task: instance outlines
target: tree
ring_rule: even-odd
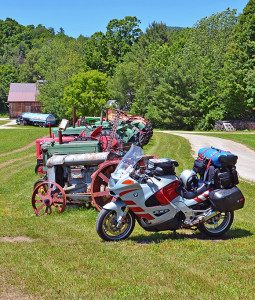
[[[167,127],[192,129],[196,127],[209,128],[219,116],[224,115],[224,108],[218,100],[217,94],[219,81],[224,63],[226,49],[230,43],[231,37],[236,21],[235,11],[227,10],[226,11],[201,20],[194,28],[174,30],[162,24],[152,24],[138,42],[132,46],[131,50],[124,58],[122,63],[117,65],[113,78],[110,85],[112,95],[121,99],[123,103],[128,103],[131,107],[132,112],[144,115],[152,120],[155,125]]]
[[[103,32],[95,32],[90,38],[80,37],[78,39],[77,44],[77,48],[80,53],[84,58],[87,65],[89,67],[92,69],[98,70],[98,71],[110,73],[112,68],[111,64],[109,60],[109,53],[106,38]]]
[[[220,98],[224,105],[225,113],[225,117],[230,119],[241,118],[246,118],[253,115],[253,109],[255,106],[254,87],[254,83],[255,53],[255,0],[250,0],[239,17],[238,22],[234,30],[232,41],[228,49],[222,72],[222,79],[220,82]]]
[[[58,32],[56,33],[59,35],[65,35],[65,29],[64,31],[63,27],[60,27]]]
[[[79,73],[71,78],[69,85],[65,87],[64,92],[63,102],[65,106],[66,112],[67,117],[70,117],[72,112],[72,107],[75,106],[77,111],[78,115],[86,116],[91,115],[99,115],[102,107],[106,102],[109,98],[108,84],[108,80],[107,75],[103,73],[96,70],[90,70],[92,71],[83,72]]]
[[[111,56],[112,54],[117,61],[122,57],[129,51],[131,47],[137,40],[142,32],[139,26],[140,21],[135,17],[127,16],[123,19],[114,19],[109,22],[107,26],[106,37]]]
[[[242,115],[251,115],[254,107],[255,91],[254,84],[255,62],[255,0],[250,0],[237,22],[236,11],[228,9],[223,12],[202,19],[193,28],[179,28],[169,27],[165,24],[153,22],[143,34],[139,26],[140,21],[135,17],[128,16],[122,19],[113,19],[108,24],[105,33],[97,32],[90,37],[80,36],[76,39],[66,36],[62,28],[56,35],[52,28],[46,28],[42,25],[34,26],[24,26],[11,19],[0,21],[0,80],[0,95],[2,103],[6,100],[6,95],[10,80],[34,82],[42,78],[45,83],[41,85],[39,99],[43,103],[43,111],[55,113],[59,117],[70,116],[71,106],[75,104],[80,114],[98,114],[101,106],[108,98],[108,88],[112,97],[119,99],[124,108],[152,119],[154,125],[170,128],[184,128],[189,129],[198,128],[207,129],[212,127],[215,120],[225,118],[238,118]],[[108,82],[109,77],[109,87],[101,88]]]
[[[10,65],[0,65],[0,112],[5,112],[7,107],[6,106],[7,97],[9,89],[10,83],[16,81],[18,76],[16,69]]]
[[[117,65],[114,75],[114,77],[110,79],[109,86],[110,91],[112,99],[118,99],[120,104],[122,108],[129,111],[135,98],[135,94],[138,86],[140,85],[140,81],[143,77],[142,74],[142,70],[137,63],[129,60]]]
[[[43,105],[43,111],[47,113],[53,113],[60,118],[64,115],[65,111],[62,101],[64,89],[71,77],[75,74],[81,71],[88,71],[84,58],[77,49],[77,42],[65,36],[57,36],[54,40],[46,42],[39,48],[33,48],[28,54],[24,63],[20,69],[20,78],[26,82],[34,82],[38,80],[44,80],[44,84],[40,86],[39,100]]]
[[[38,25],[36,28],[32,25],[25,26],[21,25],[13,19],[8,18],[4,21],[0,19],[0,63],[11,64],[17,67],[24,62],[26,55],[35,45],[39,45],[43,43],[45,39],[52,38],[54,34],[51,29],[48,29],[42,25]]]
[[[161,22],[152,22],[146,30],[144,34],[142,34],[139,43],[144,47],[154,43],[161,45],[162,45],[166,43],[170,43],[172,35],[175,30],[175,29],[169,27],[165,24]]]

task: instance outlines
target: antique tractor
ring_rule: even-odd
[[[132,122],[139,124],[139,118],[135,119],[121,127],[120,122],[121,111],[116,110],[115,116],[108,127],[98,126],[90,128],[86,125],[86,130],[82,129],[78,136],[73,134],[69,136],[63,134],[67,129],[67,125],[60,125],[59,133],[49,138],[38,139],[36,142],[37,150],[37,162],[36,171],[44,175],[44,178],[40,178],[34,185],[34,191],[32,197],[32,205],[36,215],[49,214],[54,210],[62,213],[68,204],[73,205],[88,205],[92,204],[96,209],[100,210],[102,206],[112,200],[108,190],[108,182],[110,175],[115,169],[119,160],[125,152],[131,146],[132,142],[141,145],[147,143],[152,134],[151,126],[149,137],[141,138],[143,128],[149,127],[148,121],[144,121],[145,124],[137,125],[132,125]],[[132,126],[135,127],[132,132]]]
[[[116,156],[116,159],[110,158],[110,152],[93,152],[95,153],[71,154],[65,155],[55,154],[47,160],[47,179],[37,183],[32,196],[32,205],[34,210],[37,215],[46,214],[50,214],[54,208],[59,212],[63,212],[67,204],[74,205],[90,205],[91,202],[99,211],[103,205],[112,199],[108,192],[108,182],[110,175],[115,169],[119,160]],[[95,144],[90,146],[93,147],[97,145]]]
[[[61,134],[61,141],[65,144],[71,142],[97,140],[100,142],[100,151],[106,151],[110,149],[116,151],[120,149],[124,151],[129,149],[132,143],[142,147],[148,143],[153,134],[151,123],[147,120],[139,116],[132,116],[116,109],[114,115],[111,110],[107,110],[107,114],[106,118],[101,118],[101,121],[98,121],[98,117],[84,118],[86,120],[88,119],[91,123],[91,119],[95,120],[94,125],[88,125],[62,128],[60,131],[59,128],[53,128],[50,134],[50,137],[41,138],[36,140],[36,151],[37,163],[35,167],[35,172],[41,174],[45,174],[46,169],[43,163],[43,155],[41,145],[45,143],[57,144],[59,141],[59,134]],[[114,136],[110,136],[114,127]],[[77,150],[77,142],[75,148]]]

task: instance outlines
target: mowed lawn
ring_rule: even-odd
[[[239,186],[244,192],[247,201],[244,209],[236,212],[234,224],[224,239],[210,240],[196,232],[180,230],[175,234],[170,232],[154,233],[147,233],[137,226],[128,240],[116,243],[102,242],[96,234],[95,227],[97,212],[92,209],[68,209],[63,214],[36,218],[31,207],[31,196],[33,183],[38,177],[33,173],[35,163],[34,148],[30,148],[18,153],[22,159],[17,162],[13,161],[13,154],[4,155],[6,164],[0,168],[0,237],[29,237],[31,242],[9,243],[0,238],[0,299],[72,299],[254,299],[255,289],[255,200],[255,185],[243,182]],[[183,138],[163,133],[156,133],[152,141],[146,148],[147,153],[152,153],[162,157],[171,157],[180,162],[179,174],[183,168],[192,167],[189,144]],[[44,129],[33,128],[24,130],[16,130],[12,140],[5,141],[6,131],[0,131],[0,150],[4,147],[10,151],[30,143],[35,137],[45,134]]]
[[[255,150],[255,133],[254,131],[248,132],[244,132],[240,131],[238,132],[202,132],[203,134],[210,135],[210,136],[222,138],[232,140],[234,141],[245,145],[253,150]]]

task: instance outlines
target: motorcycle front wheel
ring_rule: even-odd
[[[117,214],[114,210],[110,210],[102,209],[99,214],[97,220],[96,225],[96,229],[98,234],[103,240],[108,241],[119,241],[128,238],[132,232],[134,228],[135,224],[135,218],[133,214],[129,212],[128,211],[121,225],[117,227]]]
[[[219,237],[226,233],[228,231],[232,224],[234,219],[234,212],[222,212],[210,219],[206,222],[199,225],[198,228],[200,231],[211,237]]]

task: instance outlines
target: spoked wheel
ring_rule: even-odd
[[[115,211],[111,210],[102,209],[98,216],[96,224],[96,229],[98,234],[103,240],[108,241],[119,241],[128,238],[132,232],[134,228],[135,224],[135,218],[132,213],[128,212],[127,213],[125,217],[124,217],[121,226],[116,226],[118,225],[117,218],[117,214]]]
[[[32,205],[36,215],[40,216],[44,214],[51,214],[54,210],[60,213],[64,211],[66,204],[66,197],[65,192],[62,187],[58,184],[54,182],[42,181],[44,182],[40,183],[36,186],[32,195]]]
[[[33,190],[35,190],[36,187],[47,180],[46,176],[42,178],[40,178],[37,180],[35,182],[33,186]]]
[[[217,215],[206,222],[198,226],[198,229],[202,232],[209,236],[213,237],[217,237],[221,236],[228,231],[231,226],[233,222],[234,216],[234,212],[222,212]]]
[[[108,162],[101,164],[96,172],[93,174],[91,186],[92,204],[92,205],[96,207],[96,209],[100,211],[104,205],[110,202],[114,198],[109,194],[108,185],[108,184],[111,174],[116,168],[119,162],[120,161],[108,161]]]

